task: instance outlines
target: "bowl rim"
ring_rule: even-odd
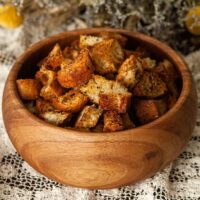
[[[11,68],[6,82],[10,84],[10,89],[13,90],[13,94],[17,101],[15,103],[22,108],[20,112],[22,112],[28,117],[32,120],[50,128],[55,130],[61,130],[67,133],[89,136],[94,135],[98,136],[102,135],[102,133],[112,135],[114,135],[131,131],[132,134],[135,130],[142,129],[146,129],[154,127],[169,119],[172,115],[180,109],[188,97],[191,87],[192,78],[188,67],[186,63],[181,56],[181,55],[176,52],[170,47],[164,43],[154,38],[138,32],[129,31],[124,29],[106,28],[87,28],[85,29],[77,29],[70,31],[62,32],[58,34],[51,36],[41,40],[27,48],[22,55],[17,58],[14,64]],[[58,127],[58,126],[51,124],[41,119],[35,115],[30,112],[25,106],[20,97],[17,91],[16,80],[19,72],[24,61],[27,60],[30,55],[47,44],[48,43],[52,43],[53,40],[56,44],[56,41],[63,37],[74,36],[80,35],[80,33],[89,34],[94,34],[100,32],[100,31],[115,32],[123,34],[130,37],[135,37],[140,40],[150,44],[152,46],[162,49],[163,54],[167,55],[171,59],[173,60],[173,64],[175,64],[181,76],[182,80],[182,88],[179,97],[176,102],[174,106],[170,109],[163,115],[155,120],[146,124],[133,128],[125,130],[113,132],[94,132],[90,131],[90,132],[74,130],[69,128]],[[5,86],[4,88],[4,94],[5,92]]]

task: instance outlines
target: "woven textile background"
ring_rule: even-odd
[[[10,141],[4,128],[2,119],[2,115],[0,115],[0,200],[83,200],[152,200],[156,199],[167,200],[200,200],[200,115],[200,111],[198,115],[195,129],[189,143],[180,156],[164,170],[158,173],[153,177],[134,185],[110,190],[86,190],[64,186],[46,178],[38,173],[27,164],[17,153]],[[2,95],[5,82],[8,73],[17,56],[31,43],[36,41],[45,36],[41,30],[38,30],[36,38],[27,33],[27,29],[22,27],[12,31],[0,29],[0,101],[2,101]],[[200,95],[200,51],[196,51],[185,57],[194,77],[197,87],[199,97]],[[30,28],[29,33],[32,31],[37,31]],[[199,112],[200,110],[200,100],[199,102]],[[59,28],[57,32],[61,31]],[[76,28],[76,26],[70,28]],[[29,41],[26,43],[23,41]]]

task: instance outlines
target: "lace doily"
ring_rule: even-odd
[[[38,173],[33,169],[17,154],[8,137],[3,125],[2,116],[0,114],[0,200],[50,200],[107,200],[153,200],[157,199],[164,200],[200,200],[200,116],[200,111],[198,115],[195,129],[189,143],[180,156],[166,168],[151,178],[134,185],[119,188],[110,190],[87,190],[64,186],[46,178]],[[0,30],[0,101],[2,100],[2,94],[4,85],[8,72],[16,58],[24,49],[26,47],[20,38],[25,34],[23,26],[15,31],[4,31]],[[200,50],[189,55],[185,58],[191,70],[195,80],[199,97],[200,95]],[[33,38],[32,42],[41,38],[39,36],[37,39]],[[199,112],[200,110],[200,100],[199,102]],[[0,110],[2,104],[0,103]],[[75,24],[73,28],[77,26]]]

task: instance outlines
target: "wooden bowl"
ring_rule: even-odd
[[[3,116],[6,129],[13,144],[21,156],[35,169],[44,175],[52,179],[64,184],[78,187],[94,189],[101,188],[112,188],[133,183],[151,176],[162,169],[177,157],[187,143],[193,130],[195,123],[197,107],[197,97],[195,87],[188,69],[185,63],[179,55],[166,45],[148,36],[138,33],[117,29],[92,28],[62,33],[48,38],[37,43],[32,46],[21,56],[17,60],[9,74],[4,91],[3,102]],[[121,33],[129,38],[129,47],[139,44],[145,45],[147,49],[159,56],[169,59],[176,67],[182,79],[182,90],[179,98],[174,107],[158,119],[148,124],[136,128],[118,132],[110,133],[96,133],[80,132],[57,127],[49,124],[36,117],[27,110],[20,99],[17,92],[16,83],[17,78],[33,77],[33,74],[36,70],[36,63],[49,53],[49,51],[57,41],[63,47],[75,39],[81,34],[94,34],[103,30],[104,31]]]

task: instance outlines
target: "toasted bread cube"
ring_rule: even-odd
[[[118,33],[110,32],[100,32],[99,35],[101,38],[106,39],[113,39],[117,40],[122,47],[125,47],[127,42],[127,38],[124,36]]]
[[[141,59],[141,61],[143,69],[147,70],[151,70],[155,68],[156,66],[156,60],[151,59],[150,57],[146,57],[146,58]]]
[[[41,113],[54,110],[54,108],[51,103],[51,102],[45,100],[41,98],[40,98],[36,100],[36,108],[37,112]]]
[[[177,79],[178,75],[176,70],[172,63],[169,60],[165,59],[164,58],[163,62],[159,63],[159,64],[155,69],[154,71],[158,73],[164,81],[175,80]]]
[[[124,129],[122,117],[115,111],[106,111],[103,116],[104,120],[104,126],[103,131],[106,132],[110,132],[119,131]]]
[[[178,76],[178,75],[172,63],[165,59],[163,62],[159,63],[159,65],[158,66],[154,68],[154,72],[157,73],[166,84],[169,90],[172,95],[173,96],[174,96],[178,97],[179,93],[176,85],[175,82]]]
[[[136,115],[141,124],[145,124],[150,122],[156,119],[162,115],[166,112],[167,108],[166,102],[163,100],[138,100],[137,102],[136,100],[134,107],[135,105]]]
[[[79,51],[80,50],[79,39],[75,40],[71,43],[70,48],[71,46],[71,48]]]
[[[121,94],[129,92],[128,91],[128,89],[120,83],[112,80],[108,80],[105,78],[101,76],[97,75],[93,75],[92,77],[86,85],[80,87],[80,91],[86,95],[90,100],[91,101],[96,104],[99,104],[99,98],[100,93],[106,93],[104,92],[116,94],[121,93]]]
[[[99,119],[102,114],[103,110],[101,108],[97,108],[96,105],[92,104],[94,105],[89,106],[85,106],[83,110],[81,112],[75,124],[75,127],[82,128],[90,128],[95,127]]]
[[[71,118],[71,113],[64,112],[54,111],[48,111],[41,113],[39,116],[46,121],[52,124],[57,125],[63,125],[69,122]]]
[[[142,77],[140,81],[138,83],[134,88],[133,91],[133,95],[139,97],[155,98],[158,97],[162,96],[166,94],[168,90],[166,85],[158,75],[159,74],[157,74],[153,72],[144,72]]]
[[[149,53],[144,47],[140,46],[135,50],[134,51],[132,50],[128,50],[126,49],[124,50],[125,54],[126,59],[127,58],[131,56],[132,55],[133,55],[138,58],[139,57],[140,58],[144,58],[149,57],[150,54]]]
[[[88,97],[81,93],[82,92],[71,90],[63,95],[53,99],[52,103],[55,108],[59,110],[65,111],[73,113],[78,112],[83,108],[88,101]]]
[[[123,122],[124,128],[126,129],[135,128],[135,124],[133,122],[130,118],[128,113],[125,113],[121,115]]]
[[[59,71],[58,72],[58,76],[57,78],[60,84],[65,88],[69,88],[78,87],[88,82],[92,76],[93,71],[92,64],[89,54],[89,51],[86,49],[82,49],[80,52],[80,53],[73,63],[68,65],[67,67],[63,68]]]
[[[28,102],[24,104],[27,109],[32,113],[37,115],[38,113],[36,107],[34,103],[34,101],[29,101],[31,102]],[[37,101],[37,100],[36,99],[36,101]]]
[[[16,81],[18,90],[20,97],[24,100],[34,100],[38,98],[40,93],[41,85],[37,80],[33,79],[19,79]]]
[[[36,79],[40,81],[43,85],[48,85],[52,83],[52,82],[56,80],[56,73],[54,71],[45,69],[43,68],[40,69],[40,70],[36,72],[35,77]]]
[[[52,101],[54,97],[55,98],[61,96],[64,92],[64,88],[61,87],[57,81],[58,80],[56,80],[51,83],[51,84],[43,86],[41,90],[40,95],[42,97],[46,100]]]
[[[98,43],[93,47],[92,52],[92,58],[94,61],[96,65],[95,68],[96,71],[101,74],[105,74],[110,73],[117,72],[118,67],[122,62],[124,58],[124,54],[123,50],[117,40],[111,39],[107,39],[109,40],[103,40],[103,41]]]
[[[102,39],[104,38],[95,36],[87,35],[80,35],[80,40],[79,44],[80,48],[86,48],[84,47],[88,48],[92,47],[96,44],[104,40]]]
[[[99,103],[100,107],[104,110],[108,110],[117,111],[119,113],[123,113],[127,112],[127,110],[130,106],[131,98],[132,94],[128,92],[126,93],[121,94],[107,93],[101,93],[100,96]]]
[[[62,51],[59,45],[60,44],[56,44],[53,48],[49,54],[44,60],[42,64],[42,67],[46,67],[44,68],[52,70],[54,71],[57,71],[60,67],[61,64],[64,59],[64,57],[62,53]]]
[[[76,59],[78,57],[79,51],[74,49],[71,47],[68,46],[64,48],[63,52],[63,56],[68,59]]]
[[[127,87],[131,89],[137,84],[141,77],[143,72],[143,68],[141,62],[141,60],[133,55],[132,55],[124,61],[120,67],[118,71],[118,76],[117,74],[116,80],[120,82]]]

